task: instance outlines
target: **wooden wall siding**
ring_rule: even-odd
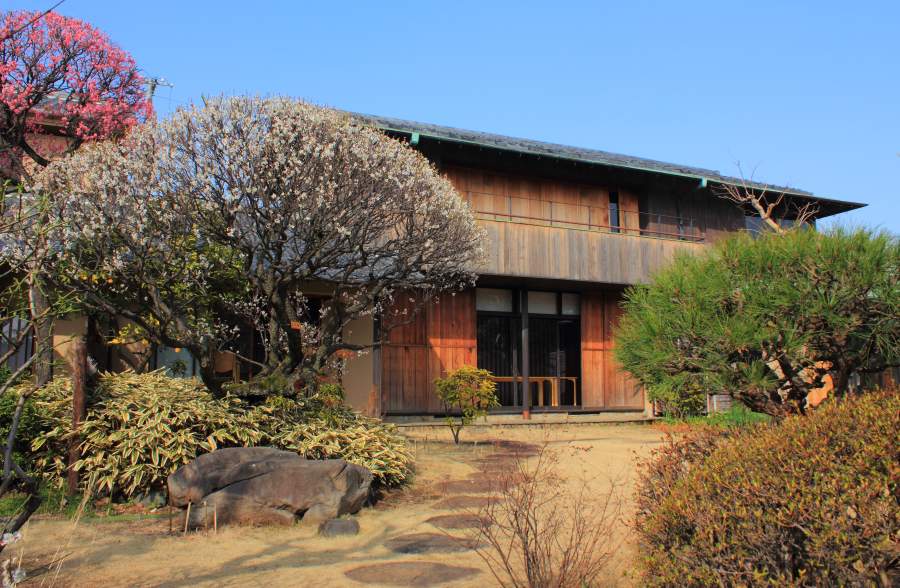
[[[433,391],[433,380],[465,364],[477,365],[476,320],[474,289],[452,296],[442,296],[438,303],[428,305],[413,324],[394,329],[381,349],[382,372],[381,377],[383,411],[390,413],[438,413],[442,408]],[[621,310],[618,305],[621,298],[621,290],[603,290],[582,293],[581,302],[582,358],[582,404],[585,408],[642,410],[644,405],[643,390],[628,375],[620,370],[613,356],[613,335]]]
[[[621,311],[619,304],[621,297],[621,291],[610,291],[583,292],[581,298],[582,336],[582,405],[587,408],[622,409],[642,410],[644,406],[643,389],[619,367],[613,356],[613,336]]]
[[[476,169],[447,166],[442,170],[481,218],[500,220],[514,220],[519,223],[536,224],[587,230],[610,230],[609,199],[609,187],[543,178],[531,178]],[[646,210],[641,209],[641,194],[628,188],[616,188],[619,196],[619,213],[620,233],[641,235],[641,228],[647,230]],[[678,238],[677,222],[670,222],[676,229],[662,237]],[[696,234],[702,241],[702,232]]]
[[[745,222],[744,213],[735,204],[720,198],[703,198],[697,197],[694,203],[697,214],[705,224],[707,241],[712,243],[737,231],[745,230]]]
[[[457,189],[466,197],[473,209],[489,217],[492,213],[505,218],[516,217],[519,221],[546,224],[551,218],[555,226],[585,228],[592,226],[596,228],[609,226],[609,193],[606,187],[586,185],[543,178],[534,178],[467,168],[447,167],[443,171]],[[632,223],[637,228],[636,215]],[[633,208],[637,210],[636,199]]]
[[[609,226],[608,204],[610,186],[605,185],[601,177],[594,178],[593,183],[582,183],[456,166],[443,166],[442,170],[475,210],[488,220],[509,220],[514,216],[516,222],[598,230]],[[743,212],[733,204],[716,196],[712,191],[670,182],[656,182],[640,188],[617,187],[624,234],[640,234],[639,228],[648,236],[678,237],[680,224],[692,236],[708,242],[744,228]]]
[[[390,413],[413,413],[440,412],[441,406],[434,393],[433,380],[465,364],[477,365],[476,322],[475,298],[473,289],[453,295],[441,295],[437,301],[426,305],[411,324],[393,329],[387,335],[387,341],[381,348],[382,368],[382,408]],[[411,303],[399,296],[394,311],[401,310]]]

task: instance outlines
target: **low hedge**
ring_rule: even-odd
[[[402,483],[410,473],[412,458],[405,441],[392,427],[354,412],[329,395],[304,399],[272,398],[260,405],[250,405],[233,396],[214,398],[197,380],[166,377],[162,371],[146,373],[100,374],[88,402],[88,412],[81,431],[81,460],[75,464],[90,492],[129,497],[163,487],[168,474],[202,454],[222,447],[245,446],[272,446],[295,451],[309,458],[342,458],[370,469],[378,483],[390,486]],[[65,476],[67,448],[72,435],[70,382],[59,378],[34,394],[33,402],[40,419],[41,432],[34,437],[29,457],[34,468],[52,483],[62,483]]]
[[[756,586],[893,585],[900,568],[900,393],[881,392],[826,405],[807,417],[791,417],[773,425],[758,425],[742,432],[729,431],[727,439],[714,432],[664,447],[645,471],[639,489],[636,528],[643,553],[643,580],[649,586],[751,585]]]

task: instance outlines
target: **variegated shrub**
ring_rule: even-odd
[[[223,447],[270,445],[296,451],[309,458],[342,458],[370,469],[380,483],[388,485],[402,483],[409,474],[412,459],[404,440],[390,427],[362,416],[341,405],[334,406],[315,398],[300,401],[278,398],[253,408],[234,396],[215,398],[197,380],[171,378],[158,371],[147,373],[101,374],[89,402],[88,413],[80,431],[82,459],[75,463],[88,490],[93,493],[130,497],[164,485],[167,476],[199,455]],[[57,379],[37,393],[37,407],[45,429],[32,443],[36,467],[52,482],[61,483],[65,476],[67,448],[72,435],[71,418],[71,392],[68,379]]]

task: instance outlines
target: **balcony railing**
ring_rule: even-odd
[[[691,217],[622,210],[616,207],[575,204],[546,200],[541,200],[471,191],[465,191],[464,196],[478,219],[610,233],[695,242],[703,242],[705,238],[703,228]]]

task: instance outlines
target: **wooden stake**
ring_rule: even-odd
[[[192,503],[189,501],[187,506],[184,527],[184,534],[186,534],[188,530],[189,520],[191,509]]]
[[[214,515],[213,519],[214,525],[214,533],[217,534],[217,504],[213,504],[214,510]]]
[[[74,355],[71,374],[72,382],[73,430],[74,434],[69,443],[68,458],[67,487],[68,495],[73,496],[78,493],[79,479],[79,473],[74,469],[74,465],[80,458],[78,430],[86,412],[86,395],[85,391],[87,376],[87,345],[84,337],[80,337],[74,341]]]

